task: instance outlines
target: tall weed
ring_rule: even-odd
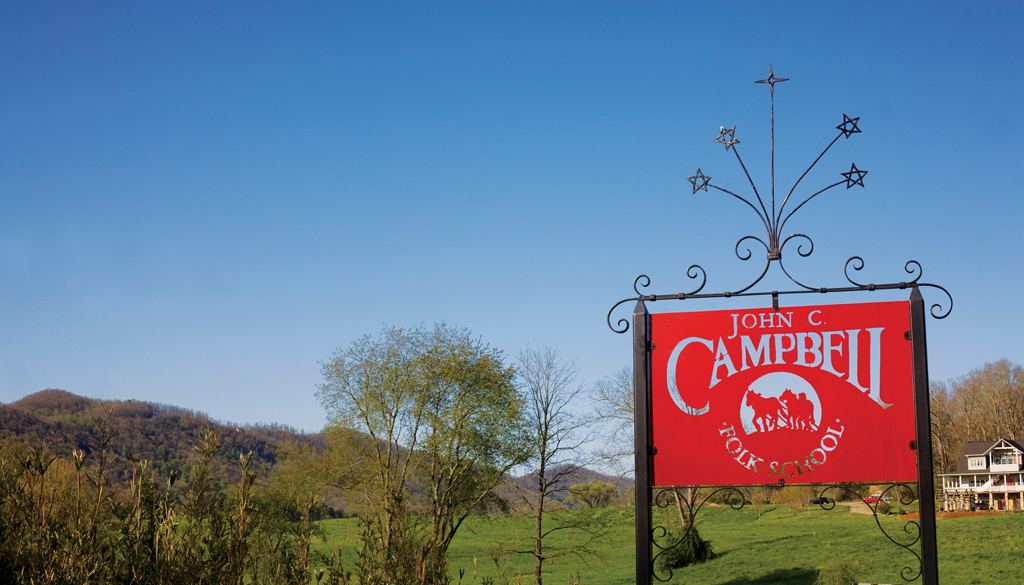
[[[0,443],[0,582],[20,585],[77,584],[231,584],[309,584],[312,578],[310,544],[319,527],[309,517],[317,501],[279,502],[269,491],[261,496],[255,488],[256,473],[250,469],[251,455],[240,455],[238,464],[241,472],[239,482],[227,495],[213,490],[210,465],[220,448],[218,435],[207,431],[198,446],[186,491],[173,491],[177,476],[155,477],[146,460],[139,461],[129,452],[118,455],[107,449],[116,433],[108,409],[94,422],[100,435],[99,449],[90,455],[76,449],[69,461],[17,443]],[[111,464],[120,455],[130,461],[134,470],[128,485],[113,486],[107,477]],[[317,583],[348,584],[350,578],[336,561],[316,573]]]

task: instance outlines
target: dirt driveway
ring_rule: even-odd
[[[862,501],[852,501],[848,502],[837,502],[837,505],[842,506],[846,506],[850,507],[851,514],[853,513],[872,515],[872,511],[868,505]]]

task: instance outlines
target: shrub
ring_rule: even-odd
[[[569,488],[570,496],[565,499],[565,503],[581,502],[586,508],[599,508],[609,506],[616,496],[617,488],[612,484],[598,480],[593,480],[589,482],[575,484]]]
[[[854,576],[854,566],[850,563],[833,560],[828,562],[817,570],[817,577],[815,581],[815,585],[853,585],[858,582]]]
[[[126,485],[116,485],[108,479],[113,455],[106,449],[115,432],[108,409],[96,423],[101,447],[88,461],[84,451],[74,450],[71,462],[21,444],[0,442],[0,583],[19,585],[58,583],[245,583],[253,585],[309,585],[310,542],[318,530],[309,517],[315,502],[299,503],[296,516],[279,507],[255,505],[253,489],[256,475],[250,468],[250,455],[239,456],[241,480],[230,496],[212,493],[211,461],[219,449],[217,434],[209,431],[197,447],[198,456],[187,491],[171,492],[176,475],[168,475],[164,487],[153,480],[146,461],[137,461],[128,450],[123,455],[130,463],[134,474]],[[348,578],[335,562],[327,585],[341,584]]]
[[[682,536],[677,545],[661,553],[657,559],[656,570],[663,571],[682,568],[694,564],[703,563],[716,557],[710,542],[701,537],[695,525],[689,532]],[[669,532],[668,537],[668,542],[674,542],[681,537]]]
[[[878,501],[876,509],[877,513],[881,515],[889,515],[892,509],[890,504],[883,501]]]

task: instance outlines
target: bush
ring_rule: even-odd
[[[890,504],[883,501],[879,501],[876,508],[877,514],[882,515],[889,515],[892,509]]]
[[[815,585],[853,585],[857,583],[854,573],[854,566],[848,562],[841,562],[833,560],[818,569]]]
[[[702,538],[695,526],[689,532],[684,535],[677,545],[661,553],[657,558],[656,570],[663,571],[682,568],[694,564],[703,563],[716,557],[710,542]],[[672,533],[668,533],[668,542],[676,542],[680,537]]]

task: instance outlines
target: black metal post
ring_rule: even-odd
[[[912,350],[914,394],[916,421],[919,504],[919,517],[921,530],[922,560],[922,584],[927,585],[938,585],[934,484],[930,416],[930,406],[925,327],[925,310],[923,298],[917,286],[912,289],[910,300],[910,315]]]
[[[651,585],[651,552],[652,520],[651,497],[651,469],[650,465],[651,449],[649,351],[650,338],[649,329],[649,315],[643,301],[638,301],[633,313],[634,426],[635,468],[636,577],[636,585]]]

